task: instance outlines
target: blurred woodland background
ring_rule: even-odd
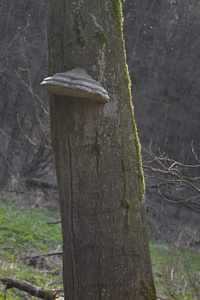
[[[155,238],[169,241],[177,245],[193,247],[200,249],[200,238],[198,230],[191,230],[192,226],[199,229],[200,221],[200,105],[200,2],[196,0],[190,0],[189,5],[187,0],[151,0],[133,1],[123,0],[124,32],[129,70],[132,83],[132,91],[135,116],[142,148],[143,163],[146,180],[146,201],[150,234]],[[39,85],[46,75],[46,36],[43,3],[39,0],[1,0],[0,9],[0,125],[0,187],[1,195],[15,196],[26,205],[30,204],[35,207],[46,207],[59,210],[58,193],[54,165],[53,150],[45,143],[38,120],[38,115],[45,131],[49,137],[48,96]]]

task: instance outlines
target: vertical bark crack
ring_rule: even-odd
[[[96,165],[97,173],[98,179],[100,175],[99,168],[99,160],[100,152],[101,144],[99,138],[98,131],[96,134],[94,143],[93,148],[94,153],[96,157]]]
[[[72,168],[73,170],[72,163],[72,156],[71,145],[70,136],[68,133],[68,138],[69,156],[69,170],[70,182],[71,208],[71,225],[72,243],[72,248],[73,246],[72,253],[73,272],[73,280],[74,290],[75,296],[76,294],[78,298],[76,299],[80,299],[83,297],[79,298],[81,294],[80,289],[80,285],[78,273],[77,251],[76,240],[75,236],[74,223],[74,206],[73,187],[73,173]]]
[[[101,263],[100,259],[98,259],[98,263],[99,269],[98,268],[99,278],[101,275]],[[99,300],[101,300],[101,287],[99,283]]]
[[[99,172],[99,160],[97,155],[96,159],[97,173],[98,179],[100,175]]]

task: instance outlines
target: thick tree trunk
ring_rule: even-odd
[[[132,108],[127,67],[125,62],[124,45],[121,24],[121,2],[117,0],[89,0],[85,1],[79,0],[45,0],[48,46],[48,75],[67,71],[77,67],[84,68],[91,77],[100,82],[108,92],[110,99],[109,103],[103,104],[91,100],[52,95],[50,102],[52,144],[54,151],[60,198],[62,227],[63,231],[63,251],[65,299],[80,299],[84,300],[109,299],[156,299],[149,249],[144,200],[143,195],[144,191],[143,176],[141,169],[140,152]]]

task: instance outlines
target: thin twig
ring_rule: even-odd
[[[149,178],[164,182],[170,184],[175,183],[180,185],[183,186],[183,185],[189,188],[194,191],[198,194],[200,194],[199,182],[198,181],[200,178],[199,176],[194,177],[190,176],[187,176],[182,172],[188,170],[196,168],[200,168],[200,165],[188,165],[178,162],[173,159],[167,157],[163,154],[162,153],[158,156],[154,155],[151,149],[151,143],[149,147],[149,153],[148,151],[144,149],[148,156],[152,158],[147,162],[143,164],[143,168],[145,171],[145,178]],[[179,202],[189,201],[189,199],[193,199],[196,197],[192,197],[184,200],[182,200]],[[192,150],[195,155],[193,144],[192,142]],[[157,167],[155,167],[155,163],[156,164],[160,165]],[[198,160],[197,156],[195,156],[197,160]]]

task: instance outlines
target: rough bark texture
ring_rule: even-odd
[[[86,1],[50,0],[44,1],[47,27],[48,51],[48,74],[66,71],[76,67],[83,67],[90,76],[99,81],[108,92],[110,97],[109,103],[104,105],[90,100],[52,95],[50,102],[52,145],[54,150],[57,175],[59,187],[63,235],[64,284],[65,299],[80,299],[84,300],[109,299],[156,299],[150,258],[143,191],[143,175],[141,170],[140,151],[132,110],[128,73],[125,61],[124,47],[121,24],[121,2],[117,0]]]

